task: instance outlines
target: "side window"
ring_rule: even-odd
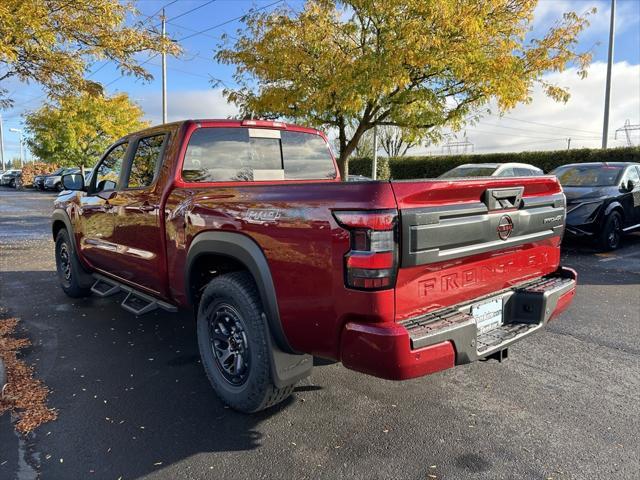
[[[627,182],[628,180],[632,180],[636,186],[640,183],[640,179],[637,168],[632,166],[627,171],[624,177],[623,182]]]
[[[166,134],[161,134],[140,139],[133,157],[127,185],[128,188],[138,188],[150,186],[153,182],[158,169]]]
[[[513,168],[507,168],[500,172],[497,176],[502,177],[509,177],[514,176],[514,172]]]
[[[535,172],[529,169],[525,168],[515,168],[515,175],[518,176],[531,176],[535,175]]]
[[[129,144],[125,142],[114,147],[101,162],[97,168],[95,175],[96,192],[117,189],[124,158]]]

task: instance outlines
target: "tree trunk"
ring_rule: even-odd
[[[341,149],[339,156],[337,160],[338,166],[340,173],[340,175],[343,181],[347,181],[348,175],[348,155],[345,154],[345,149]]]
[[[366,130],[372,127],[370,126],[366,126],[361,122],[356,129],[351,139],[347,141],[346,134],[346,124],[343,120],[339,122],[339,143],[340,149],[337,161],[341,177],[343,181],[347,181],[349,173],[348,163],[350,155],[355,151],[360,139]]]

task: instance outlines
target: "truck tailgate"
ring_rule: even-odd
[[[402,321],[442,308],[477,298],[553,272],[558,268],[565,216],[565,197],[555,177],[490,178],[462,180],[391,181],[400,216],[400,234],[401,254],[396,286],[396,321]]]

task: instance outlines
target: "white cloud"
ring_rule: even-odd
[[[595,35],[601,36],[605,42],[608,38],[601,34],[608,33],[610,21],[610,2],[593,0],[539,0],[534,13],[534,27],[545,30],[557,21],[561,20],[564,13],[573,11],[581,15],[595,7],[597,12],[589,17],[590,27],[582,34],[586,36]],[[635,0],[622,2],[617,2],[616,13],[616,33],[621,34],[634,25],[640,24],[639,3]]]
[[[206,118],[210,119],[225,118],[236,115],[238,111],[236,107],[226,101],[222,94],[222,89],[205,89],[199,90],[168,92],[168,121],[174,121],[190,119]],[[134,96],[133,100],[141,106],[145,113],[145,119],[151,121],[153,125],[161,123],[162,117],[162,99],[160,94],[155,93],[150,95]]]
[[[591,65],[588,77],[581,81],[574,68],[544,76],[546,80],[569,89],[572,98],[566,103],[556,102],[546,96],[540,87],[536,87],[532,93],[532,103],[522,104],[501,118],[494,115],[485,116],[478,124],[465,129],[467,137],[474,145],[474,150],[479,153],[495,151],[551,150],[567,148],[567,138],[571,138],[571,148],[600,148],[602,134],[606,69],[606,63],[598,62]],[[640,124],[640,65],[631,65],[626,62],[618,62],[613,65],[609,131],[609,146],[625,146],[624,135],[618,134],[618,140],[614,139],[616,129],[622,126],[628,118],[632,124]],[[415,154],[424,153],[442,153],[442,146],[435,146],[428,149],[415,150]],[[637,145],[640,140],[636,134],[632,139]],[[465,132],[458,132],[458,139],[462,138]]]

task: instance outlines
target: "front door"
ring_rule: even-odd
[[[113,216],[112,211],[113,207],[112,200],[117,193],[121,175],[128,148],[128,142],[123,142],[112,147],[97,165],[92,176],[92,180],[86,195],[81,196],[79,214],[80,233],[79,242],[81,255],[95,268],[108,271],[111,263],[117,254]]]
[[[111,200],[115,233],[115,240],[119,254],[112,267],[121,278],[156,293],[162,293],[165,278],[164,271],[164,259],[163,234],[160,215],[161,187],[157,181],[168,136],[166,131],[139,138],[133,142],[131,159],[125,167],[123,189]]]

